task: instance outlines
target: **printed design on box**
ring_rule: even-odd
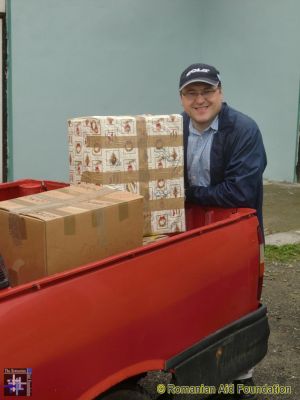
[[[100,117],[100,121],[104,134],[104,136],[110,137],[115,136],[126,135],[130,135],[134,134],[136,128],[135,127],[135,119],[132,117],[120,117],[114,116],[116,117]]]
[[[141,194],[144,198],[145,234],[165,233],[185,230],[184,213],[183,151],[182,115],[150,115],[146,114],[138,116],[113,116],[85,117],[69,120],[68,125],[69,131],[70,177],[71,183],[83,182],[92,182],[98,185],[113,185],[119,189]],[[176,220],[172,216],[173,210],[182,210]],[[154,218],[154,213],[161,211],[165,213],[158,218]]]
[[[77,118],[68,121],[69,149],[70,178],[72,183],[80,182],[81,176],[84,171],[97,172],[115,172],[136,170],[139,168],[137,150],[132,139],[136,139],[135,131],[136,125],[134,117],[85,117],[83,118]],[[88,140],[92,135],[94,139],[92,145],[88,144]]]
[[[90,117],[84,118],[75,118],[71,120],[68,120],[68,130],[71,136],[80,137],[82,137],[87,134],[100,134],[101,132],[101,127],[99,122],[97,118]]]
[[[147,149],[148,165],[148,169],[170,168],[174,168],[179,166],[183,166],[183,149],[180,147],[167,147],[157,148],[151,147]]]
[[[158,212],[153,212],[151,222],[151,226],[152,230],[159,232],[159,231],[163,232],[167,225],[169,228],[171,233],[181,232],[185,229],[185,225],[183,223],[183,210],[179,209],[175,209],[173,210],[169,210],[164,212],[156,211]]]
[[[170,180],[172,179],[162,179],[164,178],[153,181],[149,181],[149,200],[159,199],[164,198],[181,198],[184,196],[183,189],[183,180],[182,178],[178,179]]]

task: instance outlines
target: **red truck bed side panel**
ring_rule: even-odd
[[[224,223],[212,225],[210,229],[194,230],[169,239],[150,249],[132,252],[132,257],[122,258],[111,264],[99,263],[99,268],[86,269],[85,273],[62,280],[22,294],[0,298],[0,371],[6,367],[13,368],[23,367],[32,368],[33,399],[51,400],[56,399],[90,398],[130,373],[138,373],[148,369],[162,369],[165,361],[215,331],[258,308],[257,291],[259,257],[257,233],[257,218],[244,212]],[[3,385],[3,377],[0,373],[0,384]]]

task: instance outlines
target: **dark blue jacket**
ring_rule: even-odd
[[[210,170],[211,182],[208,187],[198,186],[189,186],[188,182],[186,164],[190,117],[183,112],[184,144],[185,172],[186,200],[197,204],[226,207],[247,207],[256,209],[258,217],[261,227],[263,227],[262,214],[263,189],[262,182],[262,175],[267,163],[265,151],[260,131],[254,120],[223,103],[222,108],[219,114],[219,125],[218,130],[214,135],[211,149],[210,160]]]

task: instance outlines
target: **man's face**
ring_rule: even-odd
[[[217,87],[204,83],[191,83],[182,89],[181,94],[181,102],[185,112],[189,115],[192,120],[194,127],[199,130],[202,131],[208,127],[220,111],[221,109],[223,97],[221,88]]]

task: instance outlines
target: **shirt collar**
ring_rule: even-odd
[[[219,122],[219,118],[218,115],[217,115],[210,125],[210,126],[205,129],[205,130],[201,132],[199,131],[195,128],[194,127],[192,123],[192,122],[191,118],[189,124],[189,129],[190,133],[197,134],[197,135],[205,133],[215,133],[218,129]]]

